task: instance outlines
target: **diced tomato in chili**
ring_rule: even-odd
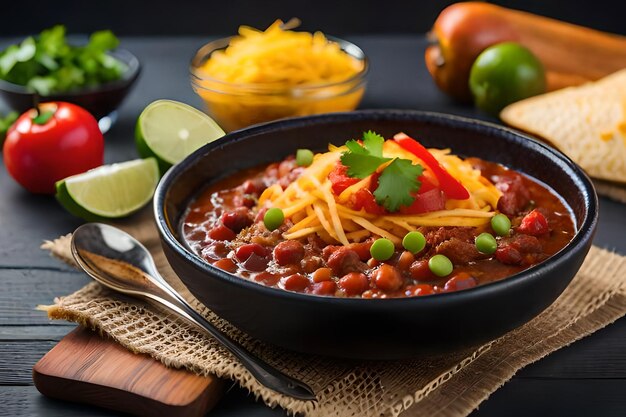
[[[335,167],[330,173],[328,177],[330,182],[332,186],[332,190],[335,195],[338,195],[350,186],[360,181],[358,178],[349,177],[347,173],[348,167],[340,163],[338,163]]]
[[[369,213],[374,214],[381,215],[386,213],[385,208],[376,203],[373,193],[369,189],[363,188],[351,195],[350,200],[350,205],[353,209],[358,211],[362,209]]]
[[[439,188],[434,188],[423,193],[418,193],[415,197],[415,199],[411,206],[400,206],[399,211],[403,214],[418,214],[445,209],[445,196]]]
[[[418,142],[405,134],[401,133],[394,136],[394,139],[401,147],[417,156],[431,171],[439,181],[439,186],[448,198],[464,200],[470,197],[469,193],[461,183],[445,170],[432,154],[422,145]]]
[[[529,234],[527,235],[537,236],[548,233],[550,231],[547,219],[538,209],[534,209],[523,218],[520,225],[517,229],[520,233]]]

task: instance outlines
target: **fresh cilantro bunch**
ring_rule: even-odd
[[[372,131],[363,133],[362,144],[355,140],[346,141],[347,152],[342,153],[341,163],[348,168],[347,176],[363,179],[375,173],[381,165],[386,164],[378,179],[378,185],[373,194],[377,202],[390,212],[398,211],[401,206],[410,206],[415,199],[411,194],[418,191],[421,185],[417,178],[423,173],[423,168],[420,164],[414,165],[411,160],[398,158],[383,157],[383,146],[385,139],[380,135]]]
[[[62,24],[43,31],[38,37],[28,37],[19,44],[11,45],[0,53],[0,79],[23,86],[43,96],[86,87],[94,87],[112,81],[120,79],[127,68],[126,65],[107,53],[119,45],[119,39],[109,30],[95,32],[91,35],[87,44],[82,46],[73,46],[68,44],[66,40],[66,28]]]

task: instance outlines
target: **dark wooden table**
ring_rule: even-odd
[[[32,365],[74,327],[73,323],[49,322],[44,313],[34,310],[38,304],[50,304],[55,296],[69,294],[89,281],[86,276],[63,265],[39,249],[40,242],[71,231],[82,222],[70,216],[50,197],[32,195],[21,189],[0,167],[0,416],[109,416],[114,414],[105,410],[47,399],[38,393],[32,383],[31,372]],[[612,325],[524,369],[471,415],[475,417],[500,416],[626,416],[626,317]],[[119,111],[119,120],[106,136],[106,162],[114,162],[137,158],[133,137],[135,119],[144,106],[155,99],[168,98],[183,101],[200,107],[200,101],[190,88],[187,75],[189,58],[204,41],[199,38],[134,38],[122,40],[123,46],[136,53],[143,65],[143,72],[137,87]],[[405,108],[438,111],[485,118],[470,107],[453,103],[437,91],[426,72],[423,62],[424,38],[391,36],[387,37],[355,37],[351,39],[363,48],[372,60],[368,91],[361,108]],[[626,254],[626,206],[601,198],[599,228],[595,244]],[[216,417],[237,416],[284,416],[282,411],[268,409],[238,388],[232,388],[211,414]]]

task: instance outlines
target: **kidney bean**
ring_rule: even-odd
[[[244,207],[251,208],[256,204],[256,200],[252,197],[249,195],[245,194],[243,195],[236,195],[233,199],[233,204],[237,207]]]
[[[519,250],[511,245],[502,245],[504,246],[499,246],[495,253],[495,256],[498,261],[504,264],[511,265],[518,265],[522,263],[523,259],[522,255]]]
[[[377,259],[371,258],[367,261],[367,265],[369,268],[373,268],[381,264],[380,263]]]
[[[307,288],[310,283],[309,279],[307,277],[300,274],[294,274],[287,277],[283,277],[280,281],[281,285],[285,290],[297,292],[302,292]]]
[[[267,267],[268,263],[268,259],[265,257],[257,255],[256,253],[252,253],[242,264],[242,265],[246,270],[256,272],[264,271]]]
[[[237,259],[241,262],[246,261],[253,253],[260,257],[264,257],[268,255],[267,250],[265,247],[255,243],[251,243],[249,244],[245,244],[239,247],[235,251],[235,255]]]
[[[231,259],[227,258],[223,258],[213,263],[213,266],[217,267],[227,272],[233,273],[237,270],[237,266]]]
[[[496,179],[495,185],[502,193],[502,195],[498,202],[497,207],[501,212],[510,216],[514,216],[525,208],[530,201],[530,193],[528,189],[525,185],[520,174],[511,172],[506,175],[499,175]]]
[[[396,264],[396,267],[402,271],[408,271],[415,260],[415,257],[411,252],[407,251],[403,251],[398,260]]]
[[[365,298],[370,299],[375,297],[375,295],[373,291],[371,290],[367,290],[361,294],[361,298]]]
[[[311,256],[307,256],[302,259],[300,263],[303,272],[310,273],[316,271],[322,264],[323,266],[323,261],[321,257],[312,255]]]
[[[361,261],[366,261],[371,258],[370,249],[374,241],[364,241],[366,242],[354,243],[350,244],[346,247],[357,253]]]
[[[446,292],[450,292],[467,289],[474,287],[478,284],[477,279],[466,272],[460,272],[448,279],[444,286],[443,291]]]
[[[244,194],[258,194],[266,188],[262,179],[258,178],[247,180],[240,186]]]
[[[322,248],[322,256],[324,260],[328,260],[330,256],[333,253],[340,248],[342,246],[328,245]]]
[[[229,228],[220,223],[210,229],[207,235],[210,239],[221,241],[232,241],[237,235]]]
[[[369,282],[367,277],[363,273],[355,272],[350,272],[342,277],[338,282],[338,286],[349,296],[359,295],[369,288]]]
[[[372,275],[372,279],[375,285],[382,290],[389,292],[398,290],[403,284],[403,280],[401,275],[398,269],[388,264],[382,264],[378,269],[374,271]]]
[[[405,293],[406,296],[421,296],[433,294],[435,293],[434,287],[428,284],[418,284],[416,285],[412,285],[407,287]]]
[[[536,237],[524,234],[516,234],[513,238],[509,240],[509,243],[513,244],[520,252],[525,253],[542,253],[543,247],[541,243]]]
[[[432,280],[437,278],[430,269],[428,264],[428,260],[419,260],[412,263],[409,269],[412,278],[419,281]]]
[[[311,293],[319,295],[334,295],[336,291],[337,287],[336,283],[333,281],[323,281],[321,282],[317,282],[312,284],[311,289]]]
[[[278,164],[277,162],[269,164],[265,170],[265,176],[271,178],[276,178],[278,173],[278,169],[279,163]]]
[[[345,247],[341,247],[336,250],[328,257],[327,264],[333,271],[336,276],[342,276],[350,272],[356,272],[364,270],[367,266],[360,259],[359,255],[354,251]]]
[[[278,178],[288,175],[291,171],[293,169],[296,167],[295,159],[290,159],[288,158],[281,162],[280,163],[278,167]]]
[[[326,267],[322,267],[313,272],[312,277],[313,282],[317,283],[331,280],[332,275],[332,271],[331,269]]]
[[[299,241],[293,240],[288,240],[279,243],[273,250],[273,255],[275,260],[278,264],[282,266],[292,264],[296,264],[300,262],[303,258],[305,253],[304,246]]]
[[[268,211],[268,207],[264,207],[260,208],[254,220],[254,222],[262,222],[267,211]]]
[[[221,217],[221,222],[227,227],[236,233],[238,233],[244,228],[252,224],[252,220],[250,216],[250,210],[246,207],[238,207],[233,210],[223,213]]]

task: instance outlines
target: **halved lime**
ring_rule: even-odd
[[[72,214],[87,220],[95,220],[103,218],[117,218],[126,216],[140,209],[151,200],[159,180],[159,170],[155,158],[146,158],[102,166],[83,173],[66,178],[56,183],[56,197],[63,207]]]
[[[196,150],[206,144],[225,135],[224,132],[214,120],[204,113],[186,104],[170,100],[157,100],[148,105],[139,116],[136,127],[136,143],[139,154],[143,157],[156,157],[162,174],[173,165],[177,163]]]

